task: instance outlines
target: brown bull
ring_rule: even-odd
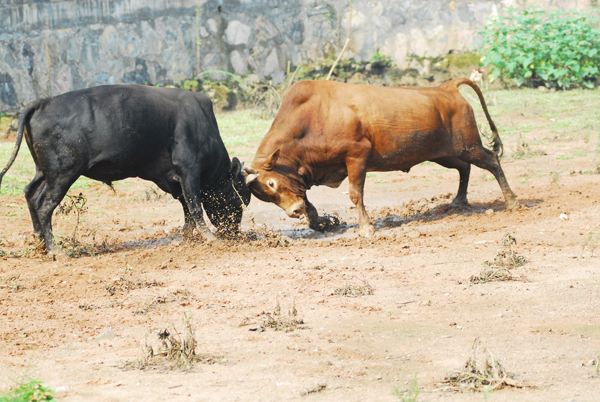
[[[471,164],[490,171],[499,182],[508,210],[517,205],[516,195],[510,189],[497,157],[502,153],[502,144],[496,128],[489,115],[485,101],[479,87],[468,79],[457,79],[432,88],[389,88],[324,81],[302,81],[290,88],[270,129],[259,146],[251,168],[247,170],[246,182],[255,196],[264,201],[275,203],[291,217],[307,216],[310,228],[322,231],[334,221],[328,217],[319,217],[315,208],[307,199],[306,192],[313,185],[336,187],[348,176],[350,200],[357,206],[361,233],[371,235],[374,231],[363,203],[363,194],[366,172],[371,171],[409,171],[411,167],[425,161],[432,161],[448,168],[458,169],[460,182],[453,206],[467,205],[467,190]],[[483,148],[471,105],[459,94],[458,87],[463,84],[470,86],[477,94],[493,134],[493,151]]]

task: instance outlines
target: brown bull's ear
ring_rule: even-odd
[[[272,170],[276,163],[279,157],[280,149],[276,149],[266,160],[263,166],[265,170]]]

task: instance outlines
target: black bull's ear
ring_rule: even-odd
[[[234,157],[231,161],[231,175],[233,182],[233,188],[239,197],[241,197],[243,203],[247,206],[250,202],[251,194],[246,182],[248,174],[246,173],[246,169],[243,162],[241,162],[238,158]]]
[[[240,176],[243,170],[243,164],[237,157],[233,157],[231,161],[231,174],[234,179]]]

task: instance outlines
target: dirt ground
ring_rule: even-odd
[[[269,400],[402,400],[394,392],[406,390],[415,379],[420,389],[419,401],[597,401],[600,379],[597,369],[600,347],[600,176],[594,171],[597,161],[593,152],[557,159],[559,152],[586,146],[579,139],[548,141],[536,146],[545,152],[521,158],[510,157],[519,139],[504,137],[509,156],[502,161],[507,177],[523,206],[515,212],[504,211],[499,188],[491,175],[474,167],[469,190],[470,209],[456,211],[448,205],[458,186],[458,173],[428,163],[408,172],[368,174],[365,202],[378,230],[373,240],[357,237],[356,211],[349,206],[346,181],[339,189],[315,188],[308,195],[320,211],[336,214],[347,223],[334,233],[316,234],[275,207],[253,199],[244,216],[243,229],[259,239],[206,244],[181,240],[178,229],[184,222],[179,203],[158,193],[150,183],[131,179],[118,184],[116,193],[97,183],[84,190],[89,210],[82,215],[78,235],[83,243],[102,252],[79,258],[38,256],[30,248],[31,224],[22,195],[1,197],[0,247],[6,255],[0,258],[0,390],[28,377],[40,379],[66,401]],[[189,371],[159,367],[140,371],[130,364],[141,357],[144,340],[156,340],[159,330],[182,331],[185,314],[193,325],[199,352],[215,356],[213,364],[199,363]],[[442,379],[463,367],[475,338],[479,338],[524,388],[511,388],[485,393],[455,393],[443,388]],[[516,249],[529,263],[511,270],[517,280],[473,285],[468,279],[482,270],[485,261],[493,260],[507,232],[517,239]],[[278,303],[284,315],[294,307],[304,324],[290,332],[260,328],[264,313],[273,312]],[[337,294],[336,289],[367,282],[374,294],[353,297]],[[75,215],[55,217],[55,233],[64,237],[73,232]]]

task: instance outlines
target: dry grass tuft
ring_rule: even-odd
[[[268,328],[278,331],[291,332],[297,329],[302,329],[305,321],[301,318],[298,318],[298,314],[294,301],[291,308],[286,315],[282,314],[279,300],[277,300],[276,307],[272,313],[267,312],[263,312],[260,314],[261,318],[261,324],[257,327],[250,328],[251,331],[256,331],[263,332]]]
[[[518,143],[515,151],[512,155],[514,159],[522,159],[530,157],[541,156],[546,155],[545,151],[536,150],[532,149],[529,144],[523,138],[520,134]]]
[[[79,193],[78,195],[74,196],[67,194],[66,197],[57,208],[57,215],[62,215],[67,216],[71,214],[75,215],[76,219],[76,222],[71,236],[59,242],[66,255],[73,257],[78,257],[86,254],[87,252],[78,239],[78,231],[81,220],[81,216],[88,212],[87,203],[87,199],[83,193]]]
[[[527,259],[515,252],[516,240],[511,234],[506,234],[503,239],[502,243],[502,247],[498,252],[493,261],[485,261],[484,263],[485,267],[479,274],[471,276],[469,280],[474,284],[486,283],[496,281],[508,281],[519,280],[515,278],[510,270],[521,266],[527,263]]]
[[[374,295],[374,288],[364,279],[361,284],[350,284],[340,288],[336,288],[333,293],[335,295],[349,297],[357,297],[369,295]]]
[[[145,340],[142,346],[142,356],[138,361],[126,364],[125,368],[134,368],[142,370],[150,369],[189,370],[197,363],[210,364],[214,364],[222,360],[222,357],[197,353],[197,347],[198,343],[189,317],[184,314],[183,324],[184,328],[181,334],[174,328],[170,329],[162,329],[157,333],[158,345],[153,345]]]
[[[68,257],[75,258],[86,256],[91,256],[111,251],[111,247],[108,243],[106,239],[100,243],[95,243],[95,235],[93,236],[94,240],[92,244],[86,244],[80,240],[79,232],[79,228],[82,216],[87,213],[87,198],[82,192],[75,196],[67,195],[64,201],[57,207],[57,214],[65,216],[71,215],[75,215],[76,219],[73,231],[71,235],[61,239],[58,243],[62,250]]]
[[[13,251],[9,252],[4,255],[11,258],[31,258],[46,257],[46,251],[43,240],[37,236],[33,234],[27,238],[25,242],[25,246],[21,249],[17,251]]]
[[[318,383],[318,384],[300,393],[301,396],[307,396],[312,394],[319,393],[323,391],[327,388],[327,384],[325,383]]]
[[[524,265],[527,263],[527,259],[525,257],[518,254],[517,253],[514,248],[517,243],[515,237],[508,233],[506,233],[502,241],[502,248],[498,252],[493,261],[486,261],[485,264],[491,267],[499,268],[503,268],[510,269],[519,267]]]
[[[471,354],[464,366],[462,370],[455,373],[445,378],[442,384],[451,391],[462,392],[468,391],[475,392],[480,392],[486,390],[497,390],[508,387],[521,388],[526,387],[514,379],[512,374],[508,373],[499,361],[498,362],[482,343],[479,338],[476,338],[473,344]]]
[[[164,284],[158,281],[154,280],[150,281],[146,280],[133,280],[132,275],[132,271],[130,267],[126,267],[121,275],[119,275],[108,285],[105,288],[109,295],[112,296],[128,292],[132,290],[143,288],[156,287],[163,286]]]
[[[469,280],[473,284],[478,284],[491,282],[498,281],[512,281],[517,280],[508,269],[502,268],[498,268],[488,267],[483,269],[480,273],[471,276]]]

